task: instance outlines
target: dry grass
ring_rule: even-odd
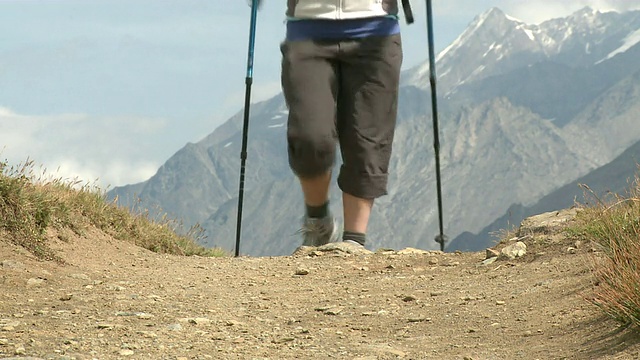
[[[9,167],[6,162],[0,162],[0,232],[4,233],[11,241],[27,249],[41,259],[57,259],[56,254],[47,246],[46,233],[48,228],[69,229],[80,235],[88,226],[93,226],[118,239],[132,242],[137,245],[156,252],[185,255],[216,256],[228,255],[221,249],[206,249],[196,243],[203,232],[201,228],[195,227],[186,235],[178,235],[175,230],[178,224],[170,219],[166,215],[159,219],[151,219],[147,210],[135,215],[124,207],[117,206],[116,202],[108,202],[104,193],[98,187],[76,181],[66,181],[59,178],[47,179],[43,173],[36,175],[33,161],[28,161],[21,165]]]
[[[640,181],[637,176],[627,195],[614,194],[607,200],[597,198],[585,185],[587,192],[595,201],[580,214],[578,225],[570,229],[572,234],[593,242],[598,250],[592,257],[593,270],[596,277],[593,298],[590,300],[607,314],[624,325],[640,326],[640,190]]]

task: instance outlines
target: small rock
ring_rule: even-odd
[[[134,316],[137,314],[134,312],[125,311],[115,312],[115,316]]]
[[[319,247],[315,250],[326,252],[340,253],[344,253],[354,255],[366,255],[373,254],[373,252],[359,245],[355,245],[340,241],[338,242],[332,242]]]
[[[429,259],[429,264],[432,265],[437,265],[439,261],[437,258],[433,257]]]
[[[567,253],[571,254],[575,254],[577,253],[577,249],[573,247],[568,247],[567,249]]]
[[[138,331],[137,333],[141,335],[146,338],[157,338],[157,334],[153,332],[149,331]]]
[[[296,270],[295,275],[299,275],[302,276],[310,274],[308,269],[300,268]]]
[[[406,295],[408,296],[404,296],[402,300],[405,302],[409,302],[417,300],[417,297],[412,295]]]
[[[212,334],[211,338],[214,340],[219,341],[226,340],[228,337],[227,333],[219,332],[217,333]]]
[[[343,310],[343,308],[339,307],[335,307],[333,308],[327,309],[327,310],[323,312],[328,315],[336,315],[340,314]]]
[[[134,355],[134,351],[129,349],[123,349],[119,351],[119,355],[124,356],[129,356]]]
[[[495,258],[493,257],[497,257],[501,254],[498,251],[490,248],[487,248],[485,252],[486,252],[486,259]]]
[[[565,228],[567,223],[576,217],[578,210],[576,207],[571,209],[566,209],[558,211],[553,211],[529,217],[523,220],[518,231],[519,234],[546,234],[555,233]]]
[[[75,346],[79,345],[79,342],[75,340],[69,339],[68,339],[64,341],[64,344],[67,345]]]
[[[20,321],[11,321],[7,319],[4,319],[0,320],[0,328],[10,328],[11,330],[11,331],[20,325]],[[4,331],[8,331],[10,330],[6,330]]]
[[[43,282],[44,284],[45,279],[41,278],[31,278],[27,280],[27,286],[29,287],[41,285]]]
[[[426,322],[431,321],[431,318],[423,317],[424,316],[419,316],[417,317],[412,317],[408,318],[408,322],[413,323],[422,322]]]
[[[72,278],[76,279],[89,281],[91,280],[89,276],[85,274],[79,273],[81,274],[72,274],[68,276],[71,278]]]
[[[506,303],[507,302],[498,300],[497,302],[496,300],[496,305],[505,305]]]
[[[525,255],[527,247],[525,243],[519,241],[514,244],[508,246],[502,249],[500,257],[505,258],[512,260],[514,259]]]
[[[244,326],[245,324],[245,323],[235,320],[229,320],[224,324],[227,326]]]
[[[190,323],[198,325],[210,324],[211,322],[211,320],[207,318],[191,318],[189,319],[189,323]]]
[[[171,331],[179,331],[183,329],[181,325],[177,323],[173,323],[175,324],[171,324],[167,325],[167,329]]]
[[[488,258],[482,261],[483,266],[484,265],[488,265],[497,261],[498,259],[498,257],[491,257],[493,258]]]
[[[399,254],[404,255],[426,255],[431,253],[428,251],[423,250],[409,247],[396,252]]]
[[[4,346],[9,344],[9,340],[4,338],[0,338],[0,346]]]
[[[295,338],[293,337],[282,337],[284,338],[280,338],[273,341],[273,343],[278,344],[280,344],[290,342],[295,340]]]
[[[407,355],[407,353],[397,349],[384,349],[383,351],[386,353],[390,354],[397,358],[405,358]]]
[[[64,294],[66,295],[62,295],[59,299],[61,301],[70,301],[72,299],[73,295],[74,294]]]
[[[0,267],[13,270],[23,270],[27,267],[22,263],[17,261],[11,260],[2,260],[4,261],[0,262]]]

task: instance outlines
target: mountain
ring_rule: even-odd
[[[438,55],[436,65],[439,85],[442,89],[442,93],[449,95],[456,92],[460,86],[491,76],[503,74],[532,65],[540,61],[548,60],[574,68],[584,68],[610,59],[626,51],[640,40],[640,11],[632,11],[624,13],[609,12],[603,13],[588,7],[586,7],[566,18],[552,19],[539,24],[528,24],[507,15],[498,8],[493,8],[475,18],[461,35]],[[429,66],[428,62],[411,70],[403,83],[424,88],[428,87]]]
[[[524,68],[483,79],[461,87],[459,96],[478,102],[482,102],[500,96],[505,96],[516,105],[527,107],[544,118],[553,120],[556,125],[563,127],[573,120],[582,110],[602,93],[640,69],[637,59],[640,58],[640,46],[634,46],[627,51],[606,62],[597,63],[592,66],[579,67],[571,66],[554,60],[544,59]],[[563,94],[573,94],[568,98]]]
[[[497,235],[503,230],[508,230],[519,224],[521,219],[537,214],[569,208],[577,204],[591,204],[599,200],[610,200],[612,195],[627,196],[635,181],[640,169],[640,140],[611,162],[599,168],[580,178],[565,185],[545,196],[532,206],[523,206],[519,204],[512,205],[504,215],[486,227],[480,232],[476,234],[465,232],[454,239],[447,247],[447,251],[479,251],[493,246],[498,239]]]
[[[553,19],[537,25],[526,24],[493,8],[477,17],[455,41],[438,55],[440,135],[445,234],[453,239],[462,234],[479,233],[514,205],[532,206],[546,195],[610,162],[640,139],[640,127],[636,126],[640,100],[638,91],[640,62],[636,61],[640,47],[640,11],[603,13],[587,8],[561,19]],[[149,181],[112,190],[109,195],[132,207],[151,209],[159,207],[170,215],[183,220],[186,227],[200,223],[208,234],[203,244],[234,249],[243,114],[239,113],[201,141],[187,145],[168,160]],[[438,246],[433,240],[438,231],[432,122],[427,62],[402,73],[397,129],[390,169],[389,194],[376,201],[369,228],[369,247],[414,247],[432,249]],[[252,255],[280,255],[292,252],[300,241],[297,235],[303,209],[300,189],[287,164],[285,127],[287,110],[281,94],[251,107],[243,218],[241,253]],[[341,197],[335,184],[331,192],[332,211],[341,219]]]

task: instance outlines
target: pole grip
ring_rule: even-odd
[[[407,24],[412,24],[414,21],[413,13],[411,8],[410,1],[411,0],[402,0],[402,4]]]

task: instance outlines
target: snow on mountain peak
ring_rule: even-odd
[[[452,92],[461,85],[522,66],[526,66],[532,62],[548,59],[564,62],[571,58],[573,62],[570,66],[586,66],[600,59],[605,60],[627,50],[640,42],[640,11],[627,13],[605,12],[589,7],[585,7],[566,17],[548,20],[538,24],[529,24],[506,14],[498,8],[493,7],[474,18],[460,36],[437,55],[438,77],[445,94]],[[404,83],[422,88],[428,86],[429,64],[426,62],[410,70]]]
[[[477,22],[482,23],[488,19],[497,18],[506,18],[506,14],[500,9],[496,7],[493,7],[478,16],[476,19]]]
[[[493,7],[476,16],[461,35],[437,55],[436,62],[441,64],[439,77],[453,76],[449,85],[447,80],[443,83],[443,87],[458,85],[482,76],[485,69],[485,62],[492,63],[506,57],[511,49],[507,44],[513,39],[517,42],[533,42],[534,31],[524,27],[526,23],[505,14],[500,8]],[[456,74],[450,73],[453,67],[458,67],[455,63],[461,52],[475,54],[480,61],[469,58],[464,62],[479,62],[465,74],[456,71]],[[428,83],[429,69],[429,64],[425,62],[414,70],[407,82],[421,87]],[[518,31],[516,35],[513,30]]]
[[[639,43],[640,43],[640,28],[628,35],[624,38],[620,47],[610,53],[603,59],[596,62],[596,64],[609,59],[613,57],[618,54],[625,52],[632,47]]]
[[[599,13],[599,11],[589,6],[586,6],[573,13],[572,17],[591,17]]]
[[[505,14],[503,11],[496,7],[493,7],[478,16],[477,15],[461,35],[437,55],[436,61],[440,61],[443,57],[457,48],[476,33],[480,29],[485,28],[497,28],[498,24],[513,23],[518,23],[520,21]]]

